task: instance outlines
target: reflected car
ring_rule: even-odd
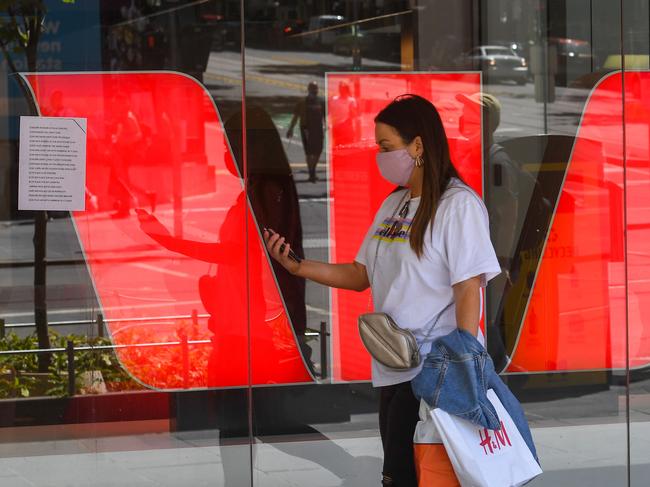
[[[520,42],[514,41],[496,41],[498,42],[493,42],[494,44],[510,48],[515,54],[528,60],[530,48],[528,44]]]
[[[468,69],[480,69],[483,73],[487,81],[508,80],[515,81],[518,85],[523,85],[529,80],[529,71],[526,59],[514,53],[511,48],[505,46],[495,45],[487,45],[485,46],[478,46],[474,48],[460,57],[457,64],[461,67]]]
[[[310,35],[305,35],[303,41],[304,46],[308,47],[323,48],[331,47],[334,43],[337,37],[343,33],[348,31],[343,28],[337,29],[336,26],[347,22],[345,17],[337,15],[320,15],[311,17],[307,25],[307,33]]]

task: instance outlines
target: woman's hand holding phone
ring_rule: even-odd
[[[263,235],[266,246],[269,254],[291,273],[295,274],[300,267],[301,259],[290,249],[290,244],[286,242],[284,237],[281,236],[271,229],[264,228]]]
[[[160,236],[167,237],[171,236],[171,235],[164,225],[154,216],[148,212],[140,208],[136,208],[135,211],[141,228],[143,232],[151,236]]]

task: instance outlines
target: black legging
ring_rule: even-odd
[[[392,483],[385,481],[384,484],[396,487],[417,487],[417,482],[413,451],[413,437],[416,425],[419,419],[419,401],[413,396],[410,381],[394,385],[381,387],[380,392],[379,423],[384,453],[383,476],[392,479]]]

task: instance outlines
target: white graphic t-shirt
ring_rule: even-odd
[[[457,178],[452,178],[439,203],[431,232],[431,224],[426,230],[422,257],[418,259],[409,242],[411,224],[420,201],[419,197],[410,199],[407,212],[398,213],[408,199],[408,190],[398,191],[388,196],[378,211],[355,259],[365,266],[372,286],[374,310],[389,314],[400,327],[411,330],[421,345],[420,353],[424,357],[430,350],[432,341],[456,329],[455,305],[448,307],[432,331],[431,326],[437,317],[453,300],[452,285],[476,276],[482,276],[482,286],[501,272],[490,238],[488,213],[480,197]],[[396,370],[384,366],[372,359],[372,382],[375,387],[391,385],[408,381],[417,375],[421,367],[407,370]],[[379,247],[376,268],[373,268],[378,243]],[[483,335],[479,332],[479,341],[483,342]]]

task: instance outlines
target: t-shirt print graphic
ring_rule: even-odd
[[[412,219],[405,218],[397,216],[399,217],[387,217],[379,226],[375,231],[372,239],[391,243],[391,242],[404,243],[409,241],[411,230]]]

